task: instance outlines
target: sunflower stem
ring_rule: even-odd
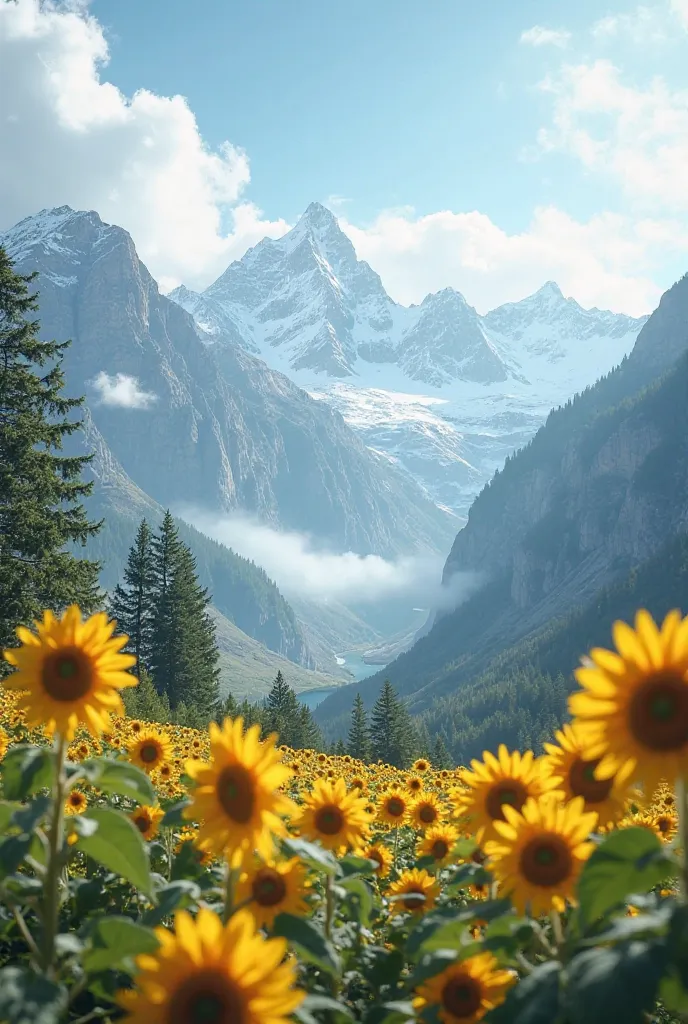
[[[399,830],[398,826],[395,830],[394,846],[393,857],[393,866],[396,871],[397,868],[397,858],[398,844]]]
[[[552,908],[550,915],[553,937],[554,935],[555,952],[559,951],[564,944],[564,934],[560,914],[555,908]]]
[[[223,916],[223,923],[227,924],[234,911],[234,891],[237,874],[236,870],[232,868],[231,864],[228,860],[227,866],[225,886],[225,896]]]
[[[57,733],[54,746],[55,772],[53,791],[53,802],[48,840],[48,854],[44,882],[43,924],[44,928],[42,947],[42,969],[46,975],[52,976],[54,972],[56,938],[59,926],[60,890],[64,825],[64,805],[67,783],[65,768],[66,741],[64,735]]]
[[[685,778],[679,778],[676,785],[679,816],[680,842],[681,840],[683,858],[682,863],[682,895],[684,902],[688,902],[688,785]]]
[[[325,913],[325,933],[327,938],[331,940],[332,934],[332,927],[334,915],[334,894],[331,874],[327,874],[325,882],[325,894],[326,898]]]

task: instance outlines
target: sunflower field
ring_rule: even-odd
[[[13,670],[4,680],[0,709],[0,1023],[13,1024],[125,1020],[135,1024],[348,1024],[402,1024],[407,1021],[454,1024],[622,1024],[688,1020],[688,795],[688,619],[673,611],[659,627],[641,610],[633,626],[616,623],[613,650],[593,649],[576,672],[579,689],[570,699],[571,718],[539,755],[502,748],[465,768],[437,771],[421,759],[408,771],[283,746],[236,718],[202,732],[125,718],[120,690],[137,684],[133,661],[103,612],[84,620],[75,605],[58,618],[48,611],[34,629],[18,629],[19,645],[3,652]]]

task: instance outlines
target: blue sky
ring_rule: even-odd
[[[583,303],[638,313],[653,308],[661,291],[688,268],[685,167],[688,163],[688,72],[684,69],[688,32],[688,0],[658,0],[647,4],[508,0],[479,4],[457,0],[347,0],[347,4],[296,0],[71,0],[47,10],[35,0],[0,7],[0,113],[10,143],[0,161],[0,229],[46,205],[91,207],[131,231],[141,254],[164,288],[180,282],[202,288],[261,236],[282,234],[314,198],[331,205],[358,250],[378,271],[391,294],[402,302],[419,301],[425,293],[451,284],[482,310],[526,294],[551,277]],[[13,93],[2,90],[3,69]]]

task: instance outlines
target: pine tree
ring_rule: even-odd
[[[208,593],[198,582],[195,560],[189,548],[180,541],[172,515],[167,511],[157,535],[152,540],[154,563],[154,604],[152,638],[151,670],[158,692],[167,694],[173,711],[182,700],[196,717],[200,716],[206,723],[217,714],[219,705],[218,670],[219,653],[217,648],[214,623],[208,611],[210,600]]]
[[[134,543],[130,549],[124,573],[124,583],[116,585],[111,602],[111,611],[118,624],[118,631],[129,636],[129,642],[126,649],[136,656],[138,670],[150,670],[153,656],[153,636],[155,605],[155,578],[151,530],[144,517],[139,526]]]
[[[225,718],[234,719],[239,716],[239,707],[236,699],[231,692],[228,693],[222,706],[221,715],[221,719],[224,720]]]
[[[366,713],[361,693],[357,693],[352,707],[351,724],[349,732],[347,752],[353,757],[368,764],[371,759],[371,742]]]
[[[322,735],[309,707],[305,704],[301,703],[298,711],[297,730],[293,745],[295,749],[308,749],[321,750],[323,744]]]
[[[279,670],[265,701],[263,720],[264,729],[269,733],[276,732],[280,738],[280,742],[289,744],[290,734],[293,730],[294,720],[294,712],[297,711],[295,695],[284,679],[282,672]]]
[[[181,545],[173,518],[168,509],[157,533],[152,539],[154,579],[153,644],[151,659],[151,670],[157,691],[169,694],[172,687],[175,654],[174,637],[175,624],[171,600],[172,583]]]
[[[396,692],[388,679],[384,684],[372,712],[371,725],[373,756],[377,759],[399,768],[407,767],[413,758],[415,751],[416,741],[412,722],[406,706],[400,701]]]
[[[155,688],[151,675],[143,668],[139,673],[139,686],[124,689],[122,693],[127,715],[131,718],[152,722],[167,723],[172,720],[170,705],[166,695],[160,695]]]
[[[62,454],[63,442],[81,426],[68,415],[81,406],[83,398],[64,398],[62,358],[69,343],[45,342],[38,339],[39,323],[28,315],[37,309],[36,295],[29,292],[29,285],[36,275],[17,275],[4,249],[0,246],[0,649],[14,644],[16,625],[28,623],[47,608],[58,611],[74,601],[85,611],[92,611],[98,602],[98,564],[75,556],[67,547],[83,543],[103,525],[89,521],[80,500],[89,494],[93,485],[82,481],[81,472],[93,456],[67,456]]]
[[[452,759],[444,740],[442,734],[438,734],[435,741],[431,758],[431,763],[436,770],[449,769],[454,767]]]

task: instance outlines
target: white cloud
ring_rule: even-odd
[[[520,38],[520,42],[529,45],[537,47],[548,45],[564,48],[567,46],[571,38],[571,33],[566,30],[559,30],[551,29],[536,25],[529,29],[522,32]]]
[[[425,608],[453,608],[471,595],[483,582],[477,573],[457,573],[444,588],[441,583],[443,560],[440,556],[405,557],[390,561],[376,555],[362,555],[352,552],[338,553],[318,550],[307,536],[296,532],[277,530],[241,514],[222,517],[187,508],[179,510],[179,514],[198,529],[260,565],[287,596],[296,595],[318,601],[354,602],[358,605],[408,595],[409,602]]]
[[[618,67],[608,60],[597,60],[593,63],[564,66],[558,76],[542,82],[542,90],[551,94],[554,106],[552,126],[540,131],[539,141],[543,150],[562,150],[576,156],[586,168],[615,179],[631,199],[648,207],[681,211],[688,210],[688,191],[685,186],[688,161],[688,90],[671,88],[663,77],[656,76],[645,87],[626,84]]]
[[[672,12],[678,19],[684,28],[688,31],[688,0],[671,0],[670,7]]]
[[[63,5],[35,0],[20,0],[0,5],[0,91],[2,116],[0,158],[0,230],[44,207],[67,204],[77,208],[96,209],[104,219],[121,225],[132,233],[141,256],[168,288],[183,280],[190,286],[205,284],[264,235],[280,236],[287,228],[285,221],[266,221],[255,205],[239,201],[250,176],[247,154],[225,141],[213,151],[202,139],[195,117],[183,96],[163,97],[142,89],[129,98],[101,77],[108,60],[108,48],[101,26],[82,3]]]
[[[582,223],[554,206],[537,208],[525,232],[509,234],[480,212],[458,213],[447,211],[417,217],[412,210],[383,212],[366,230],[342,221],[359,254],[379,272],[391,295],[400,302],[420,302],[428,292],[447,286],[457,287],[481,313],[502,302],[514,301],[538,289],[546,279],[556,279],[565,294],[572,295],[585,306],[597,306],[639,315],[653,309],[661,291],[652,278],[652,259],[659,252],[685,244],[686,237],[672,236],[670,226],[661,221],[638,221],[612,213],[601,213]]]
[[[144,391],[140,386],[137,378],[120,372],[111,376],[102,370],[91,383],[92,386],[99,396],[99,402],[104,405],[135,409],[147,409],[158,399],[154,393]]]
[[[655,43],[666,41],[668,28],[667,9],[663,6],[648,7],[641,4],[632,11],[605,16],[593,24],[591,31],[594,38],[599,42],[622,39],[627,39],[636,44],[645,45],[651,42]]]

